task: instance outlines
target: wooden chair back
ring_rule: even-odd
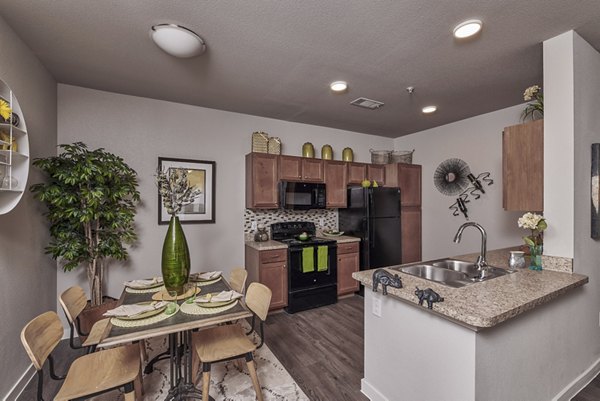
[[[230,274],[229,283],[232,289],[239,293],[244,294],[245,290],[245,286],[248,274],[246,269],[242,268],[234,268]]]
[[[21,331],[21,340],[24,347],[36,370],[41,370],[46,360],[55,347],[56,347],[64,334],[64,330],[61,322],[57,314],[53,311],[49,311],[38,316],[29,322]]]
[[[60,296],[59,301],[70,324],[72,324],[79,315],[85,308],[87,304],[87,297],[84,291],[81,287],[77,286],[72,286],[63,292]]]
[[[271,290],[266,286],[262,284],[256,282],[252,282],[249,286],[247,291],[245,300],[246,304],[255,315],[259,317],[261,321],[265,321],[267,316],[271,300],[272,294]]]

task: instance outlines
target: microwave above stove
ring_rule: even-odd
[[[281,181],[279,184],[279,188],[280,204],[282,208],[287,209],[301,210],[316,209],[322,209],[326,208],[326,188],[325,184],[319,183],[307,183],[299,182]]]

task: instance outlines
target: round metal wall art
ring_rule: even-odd
[[[437,189],[443,194],[449,196],[455,196],[461,194],[469,186],[470,182],[468,176],[471,172],[467,163],[461,159],[456,158],[452,158],[446,160],[439,164],[434,173],[434,183]]]

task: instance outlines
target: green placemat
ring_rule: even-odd
[[[206,308],[201,306],[195,302],[190,304],[186,303],[183,303],[180,310],[184,313],[192,315],[202,315],[217,314],[228,310],[232,308],[238,304],[237,300],[230,304],[220,307],[212,307]]]
[[[134,320],[123,320],[116,317],[111,318],[111,324],[118,327],[130,328],[133,327],[139,327],[153,324],[167,319],[177,314],[180,309],[178,305],[175,312],[169,315],[164,312],[147,318]]]

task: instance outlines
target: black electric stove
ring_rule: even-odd
[[[285,309],[289,314],[330,304],[337,303],[337,242],[333,240],[315,238],[316,230],[315,224],[311,222],[284,222],[271,224],[271,239],[288,244],[288,305]],[[326,263],[319,264],[318,258],[319,254],[326,255]],[[309,237],[307,240],[300,240],[296,237],[303,233],[307,233]],[[303,263],[306,256],[312,260],[307,263]],[[312,251],[305,250],[312,247]]]

